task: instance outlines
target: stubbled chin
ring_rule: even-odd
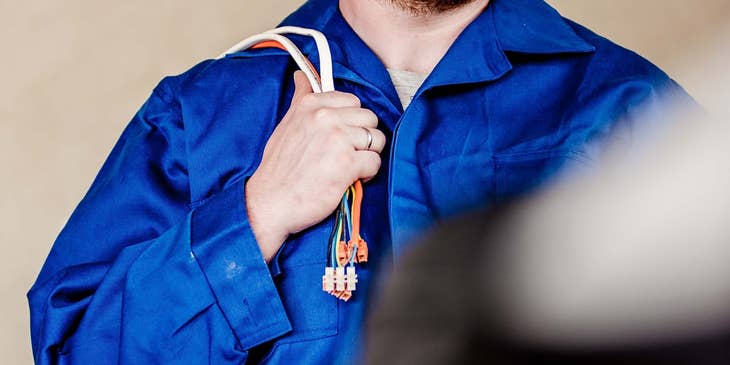
[[[475,1],[476,0],[388,0],[393,4],[402,9],[416,15],[423,15],[443,13],[460,7]]]

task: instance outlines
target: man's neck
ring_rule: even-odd
[[[345,19],[358,35],[373,51],[388,68],[427,74],[431,72],[458,36],[486,7],[490,0],[475,0],[456,9],[440,13],[415,15],[385,0],[339,0],[339,7]]]

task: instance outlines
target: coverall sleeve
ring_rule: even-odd
[[[31,316],[31,333],[34,358],[37,364],[191,363],[198,363],[199,356],[216,363],[243,362],[250,347],[287,333],[291,328],[267,265],[261,254],[248,222],[243,179],[229,185],[200,204],[191,209],[183,120],[177,103],[163,80],[126,128],[86,195],[77,207],[55,242],[38,278],[28,294]]]

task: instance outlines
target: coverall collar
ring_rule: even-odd
[[[594,47],[578,36],[560,15],[542,0],[491,0],[487,7],[459,36],[426,80],[418,93],[437,86],[482,82],[496,80],[511,70],[512,66],[508,58],[508,52],[532,54],[552,54],[592,52]],[[292,25],[320,30],[328,37],[332,51],[335,77],[373,87],[381,92],[396,109],[402,110],[396,93],[384,65],[347,23],[339,10],[339,0],[310,0],[283,21],[281,25]],[[304,53],[312,55],[312,42],[307,42]]]

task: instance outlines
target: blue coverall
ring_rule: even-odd
[[[662,111],[673,96],[686,97],[683,90],[652,63],[564,18],[541,0],[492,0],[483,13],[464,30],[403,111],[385,67],[342,18],[335,0],[310,0],[282,23],[322,30],[332,46],[336,90],[357,94],[365,108],[376,113],[387,139],[380,174],[366,185],[362,219],[363,235],[370,245],[371,261],[359,268],[360,282],[352,300],[344,304],[321,290],[332,218],[289,238],[270,265],[262,258],[247,219],[244,184],[256,168],[269,135],[287,111],[293,88],[294,63],[284,51],[267,49],[230,54],[222,60],[207,60],[180,75],[163,79],[130,122],[87,193],[59,235],[29,295],[33,352],[38,364],[345,364],[361,356],[363,323],[377,293],[377,269],[396,263],[415,235],[442,218],[516,197],[544,183],[565,164],[594,162],[605,140],[617,129],[631,130],[641,107]],[[312,41],[296,36],[293,40],[318,64]]]

